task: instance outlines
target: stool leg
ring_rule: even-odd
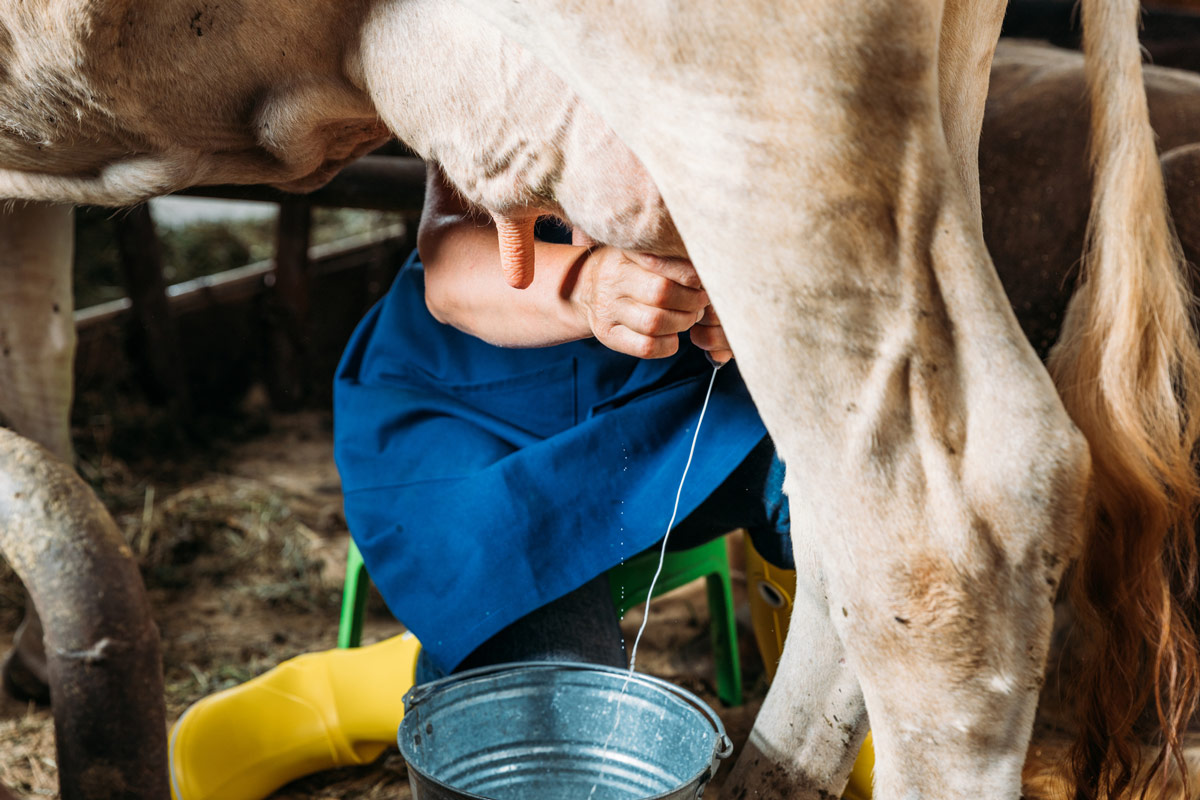
[[[735,609],[730,578],[727,566],[724,571],[709,574],[706,578],[708,601],[710,613],[710,624],[718,697],[728,707],[740,706],[743,701],[743,689],[736,629]]]
[[[360,553],[355,543],[351,540],[348,551],[346,574],[338,635],[338,648],[351,648],[360,646],[370,580]]]

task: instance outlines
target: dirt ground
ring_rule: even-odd
[[[242,682],[295,655],[335,646],[348,535],[341,509],[340,483],[332,460],[331,419],[326,412],[261,416],[237,442],[222,441],[198,451],[182,449],[123,460],[85,445],[79,469],[103,499],[138,556],[163,642],[167,714],[170,723],[200,697]],[[761,662],[756,655],[744,601],[740,628],[747,701],[741,708],[723,709],[715,694],[703,581],[656,600],[639,655],[639,669],[689,688],[718,709],[736,745],[744,741],[765,691]],[[52,722],[48,710],[6,701],[0,704],[0,781],[29,797],[58,797]],[[290,800],[345,798],[406,800],[410,797],[403,759],[391,751],[371,766],[326,772],[289,784],[272,797]],[[0,577],[0,631],[9,639],[18,621],[23,594],[10,571]],[[403,630],[373,592],[364,633],[365,644],[394,635]],[[641,620],[641,608],[630,611],[623,623],[631,640]],[[736,591],[744,593],[744,577],[735,574]]]

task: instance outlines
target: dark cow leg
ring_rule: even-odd
[[[166,768],[166,728],[159,640],[137,566],[119,530],[95,495],[73,472],[44,449],[8,431],[0,430],[0,549],[29,590],[42,612],[54,713],[61,794],[64,800],[162,800],[170,796]]]

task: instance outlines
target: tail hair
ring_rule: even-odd
[[[1137,36],[1138,0],[1082,0],[1085,58],[1092,115],[1090,151],[1094,188],[1081,277],[1049,366],[1069,413],[1087,438],[1093,458],[1095,522],[1074,575],[1072,597],[1089,646],[1076,682],[1080,728],[1072,759],[1076,800],[1110,800],[1130,790],[1144,792],[1169,757],[1183,767],[1181,739],[1200,695],[1200,654],[1190,614],[1197,582],[1197,549],[1193,531],[1200,491],[1195,450],[1200,433],[1200,351],[1192,320],[1193,301],[1182,255],[1168,215],[1161,170],[1149,121]],[[1138,723],[1144,709],[1152,703],[1161,733],[1161,750],[1147,770],[1139,761]]]

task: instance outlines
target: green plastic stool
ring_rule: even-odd
[[[358,647],[361,643],[362,629],[365,615],[370,579],[360,552],[352,539],[349,545],[337,644],[340,649]]]
[[[727,707],[742,705],[742,679],[737,647],[735,614],[726,544],[723,537],[694,548],[667,554],[655,591],[655,597],[701,577],[706,578],[718,696]],[[369,586],[369,577],[357,546],[350,541],[338,636],[338,648],[358,647],[360,643]],[[659,556],[657,551],[647,551],[608,571],[614,605],[620,617],[634,606],[646,601]]]
[[[727,706],[740,706],[743,701],[743,687],[737,643],[736,624],[728,555],[725,538],[721,537],[707,543],[687,550],[666,553],[662,572],[655,586],[655,597],[702,577],[706,578],[711,633],[718,697]],[[640,554],[613,568],[608,572],[614,605],[620,617],[632,607],[647,600],[650,585],[659,562],[659,551],[652,550]]]

